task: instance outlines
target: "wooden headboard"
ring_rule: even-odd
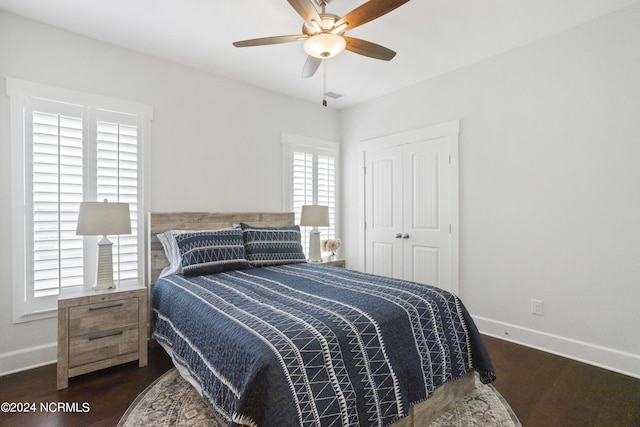
[[[148,240],[149,250],[148,269],[149,287],[150,289],[158,278],[163,268],[169,266],[162,245],[157,238],[157,234],[173,229],[180,230],[214,230],[232,226],[241,222],[256,226],[277,227],[294,224],[294,212],[274,213],[216,213],[194,212],[155,213],[150,211],[148,226],[149,233]]]

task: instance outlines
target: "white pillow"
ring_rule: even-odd
[[[170,230],[156,235],[163,246],[167,260],[169,261],[169,265],[163,269],[159,276],[161,278],[173,274],[181,274],[182,272],[181,258],[178,246],[176,241],[175,236],[182,233],[191,232],[188,230]]]

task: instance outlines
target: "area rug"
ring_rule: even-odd
[[[167,427],[222,427],[226,426],[211,410],[195,389],[180,376],[177,370],[173,368],[164,374],[142,392],[130,406],[118,424],[118,427],[160,426]],[[436,427],[521,427],[520,423],[508,404],[493,386],[481,384],[476,378],[476,389],[465,397],[454,407],[441,415],[431,426]]]

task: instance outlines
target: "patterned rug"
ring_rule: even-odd
[[[167,427],[222,427],[227,426],[216,417],[205,402],[193,387],[181,378],[177,370],[173,368],[164,374],[142,392],[130,406],[118,424],[118,427],[160,426]],[[431,426],[443,427],[521,427],[520,423],[508,404],[492,385],[483,385],[476,379],[476,388],[473,392],[466,396],[453,408],[441,415]]]

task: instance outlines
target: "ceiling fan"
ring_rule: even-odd
[[[267,37],[234,42],[233,46],[240,47],[259,46],[292,42],[305,40],[303,47],[308,56],[302,72],[302,77],[307,78],[313,76],[323,60],[335,56],[345,50],[376,59],[390,61],[397,53],[385,47],[368,41],[344,35],[346,31],[350,30],[382,16],[404,4],[410,0],[370,0],[351,11],[342,17],[326,13],[325,9],[330,0],[286,0],[303,19],[302,34]],[[321,8],[321,13],[316,8],[314,2]]]

